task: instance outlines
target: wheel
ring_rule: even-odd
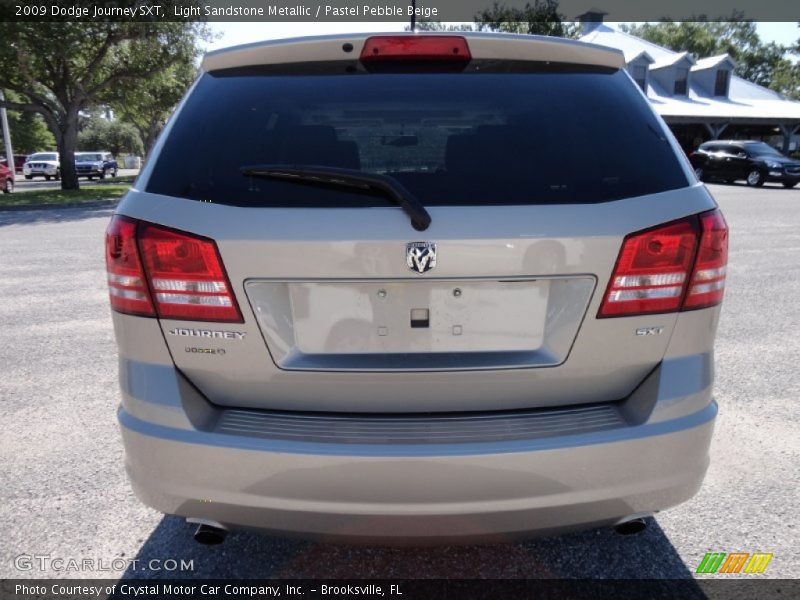
[[[794,188],[797,184],[799,182],[783,182],[783,186],[788,189]]]
[[[50,181],[51,177],[49,175],[45,175],[44,177],[46,181]]]
[[[762,173],[756,169],[752,169],[748,174],[746,180],[748,186],[755,187],[759,187],[763,186],[764,182],[764,177]]]
[[[705,179],[705,172],[703,168],[702,167],[698,167],[694,169],[694,171],[696,176],[699,181],[704,181]]]
[[[33,176],[31,175],[26,175],[24,176],[26,180],[32,180],[33,178]]]
[[[99,179],[105,179],[106,177],[106,171],[104,168],[99,175]]]
[[[59,168],[56,172],[55,177],[56,180],[60,180],[61,176],[60,174],[60,170]]]
[[[90,182],[93,178],[93,176],[89,175],[91,176],[87,176],[87,178]]]
[[[9,178],[10,179],[6,179],[6,180],[3,190],[4,193],[9,194],[13,192],[14,188],[14,183],[13,179]]]
[[[115,168],[112,173],[111,176],[113,177],[117,177],[118,173],[118,169],[116,168]]]

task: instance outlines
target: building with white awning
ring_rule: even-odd
[[[800,102],[790,100],[779,93],[746,80],[734,74],[736,62],[727,54],[696,59],[686,52],[676,52],[621,31],[603,23],[604,12],[594,9],[578,17],[583,26],[582,41],[618,49],[623,52],[630,75],[642,89],[656,110],[672,129],[684,149],[689,152],[702,142],[711,139],[761,139],[779,147],[785,152],[800,148]]]

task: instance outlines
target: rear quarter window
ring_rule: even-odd
[[[148,192],[208,202],[241,206],[343,207],[388,204],[384,199],[344,189],[322,189],[293,183],[244,177],[240,172],[242,166],[265,164],[338,167],[388,175],[397,179],[426,205],[473,205],[594,203],[644,195],[683,187],[689,184],[680,163],[653,112],[624,72],[616,70],[473,61],[463,73],[346,73],[341,65],[288,67],[203,74],[174,123],[147,181]]]

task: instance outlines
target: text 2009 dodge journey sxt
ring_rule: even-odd
[[[108,281],[119,353],[122,400],[119,415],[129,476],[140,500],[159,510],[200,524],[212,542],[229,528],[249,527],[308,536],[428,541],[507,537],[629,522],[689,499],[702,484],[717,406],[712,398],[713,344],[725,282],[728,227],[667,129],[627,73],[621,52],[576,42],[531,36],[402,34],[308,38],[243,46],[208,54],[198,79],[166,128],[143,171],[110,222],[106,243]]]

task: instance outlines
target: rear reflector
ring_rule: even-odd
[[[471,55],[466,39],[460,36],[376,36],[368,38],[365,42],[360,58],[361,62],[392,61],[428,61],[451,62],[467,62],[471,60]]]
[[[716,210],[629,235],[625,239],[597,317],[629,316],[642,314],[672,312],[680,310],[712,306],[721,302],[724,289],[725,268],[727,261],[727,228],[720,212]]]
[[[106,263],[111,307],[120,312],[148,316],[156,316],[148,290],[137,247],[136,234],[137,222],[123,216],[113,216],[106,232]]]
[[[241,322],[242,318],[214,241],[206,238],[115,215],[108,229],[106,241],[109,288],[112,308],[120,312],[165,318],[204,321]]]

